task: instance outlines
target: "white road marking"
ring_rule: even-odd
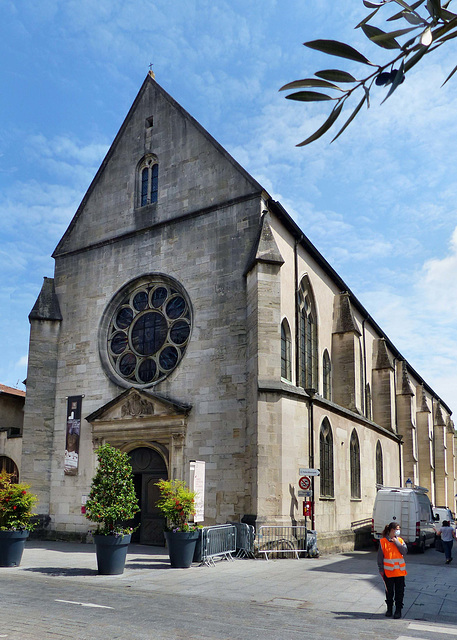
[[[77,605],[85,607],[100,608],[110,609],[114,609],[113,607],[100,605],[92,603],[87,603],[57,599],[54,601],[58,602]]]
[[[417,637],[405,636],[402,635],[397,638],[397,640],[420,640]]]
[[[436,633],[443,633],[457,636],[457,629],[453,628],[444,627],[428,625],[424,624],[410,623],[407,628],[422,631],[428,631]]]

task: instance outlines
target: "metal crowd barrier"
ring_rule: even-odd
[[[231,522],[230,524],[236,527],[236,557],[243,558],[250,558],[255,559],[254,545],[255,535],[255,528],[251,525],[245,523]]]
[[[218,557],[224,559],[233,561],[232,553],[236,553],[236,544],[237,532],[236,527],[232,524],[226,524],[207,527],[202,529],[201,549],[201,565],[215,566],[214,559]]]
[[[257,537],[258,547],[258,552],[265,555],[265,559],[269,560],[268,555],[273,553],[278,554],[293,553],[298,560],[299,554],[308,552],[307,535],[312,532],[306,530],[306,526],[260,526]]]

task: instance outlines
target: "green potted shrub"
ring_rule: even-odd
[[[19,566],[21,560],[26,540],[35,525],[30,521],[32,517],[32,510],[37,500],[37,496],[29,492],[29,485],[22,483],[12,483],[13,474],[2,472],[0,476],[0,566],[5,567]]]
[[[166,520],[166,527],[164,533],[167,544],[170,559],[170,563],[173,568],[187,568],[191,566],[196,544],[199,536],[199,526],[193,522],[189,522],[189,517],[195,514],[195,492],[189,490],[185,482],[180,480],[161,480],[155,484],[159,487],[160,497],[156,504]]]
[[[134,488],[132,467],[128,455],[107,443],[97,448],[98,467],[92,482],[88,499],[86,503],[86,518],[98,524],[94,534],[94,540],[96,547],[98,573],[105,575],[123,574],[128,546],[134,528],[125,525],[139,510],[138,500]]]

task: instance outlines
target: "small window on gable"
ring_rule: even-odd
[[[286,319],[284,319],[281,325],[281,377],[291,382],[291,337],[289,325]]]
[[[146,118],[146,125],[145,123],[146,128],[152,128],[153,126],[153,116],[149,116],[151,117]]]
[[[158,199],[158,165],[157,158],[152,155],[148,155],[139,163],[137,178],[137,206],[142,207],[147,205],[156,203]]]

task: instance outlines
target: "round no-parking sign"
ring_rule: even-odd
[[[311,480],[308,476],[304,476],[299,478],[299,487],[303,490],[309,490],[311,486]]]

